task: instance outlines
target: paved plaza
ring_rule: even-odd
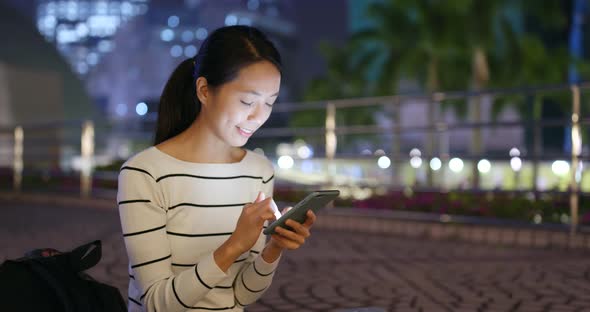
[[[312,237],[302,249],[285,254],[271,287],[260,301],[249,307],[248,311],[458,311],[590,311],[590,253],[556,249],[532,249],[483,245],[446,241],[437,241],[370,234],[359,234],[315,229]],[[4,202],[0,207],[0,259],[20,257],[26,250],[38,247],[51,247],[64,250],[95,239],[103,240],[103,260],[89,273],[98,279],[118,287],[126,298],[126,291],[128,275],[126,269],[127,262],[118,217],[116,210]]]

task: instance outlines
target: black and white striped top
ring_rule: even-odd
[[[244,306],[255,302],[270,285],[278,260],[273,263],[266,263],[259,254],[265,245],[265,237],[262,233],[252,250],[240,256],[225,274],[213,260],[213,253],[232,233],[244,205],[254,201],[259,191],[263,191],[266,196],[272,196],[274,177],[273,165],[263,156],[248,150],[241,162],[225,164],[194,163],[182,161],[162,152],[155,147],[150,147],[131,158],[122,166],[119,176],[118,202],[120,216],[129,262],[129,311],[242,311]]]

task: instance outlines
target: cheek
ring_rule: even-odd
[[[226,122],[237,119],[241,113],[239,107],[231,104],[231,99],[220,98],[213,107],[214,113],[218,121],[222,122]]]
[[[236,124],[242,122],[248,118],[248,112],[247,110],[234,108],[229,110],[224,111],[223,115],[227,123],[232,123]]]
[[[264,123],[268,120],[271,114],[272,110],[272,109],[268,108],[270,109],[267,109],[264,113],[262,117],[261,122]]]

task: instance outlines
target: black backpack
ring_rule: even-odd
[[[81,246],[69,252],[62,253],[53,249],[38,249],[27,253],[25,257],[14,260],[6,260],[0,267],[0,311],[57,311],[72,312],[85,311],[89,312],[100,311],[116,312],[121,311],[127,311],[126,305],[118,289],[112,286],[97,281],[83,272],[99,263],[101,256],[101,241],[98,240]]]

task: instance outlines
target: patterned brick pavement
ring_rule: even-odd
[[[273,285],[259,302],[249,307],[246,311],[415,311],[590,311],[590,252],[553,249],[531,249],[445,241],[430,241],[425,239],[321,230],[317,230],[303,249],[286,254],[276,275]],[[116,211],[83,207],[63,207],[15,203],[9,204],[3,203],[0,209],[0,259],[19,257],[26,250],[38,247],[53,247],[66,250],[80,244],[96,239],[103,239],[103,258],[100,264],[89,272],[95,277],[118,287],[125,295],[127,286],[126,258]]]

